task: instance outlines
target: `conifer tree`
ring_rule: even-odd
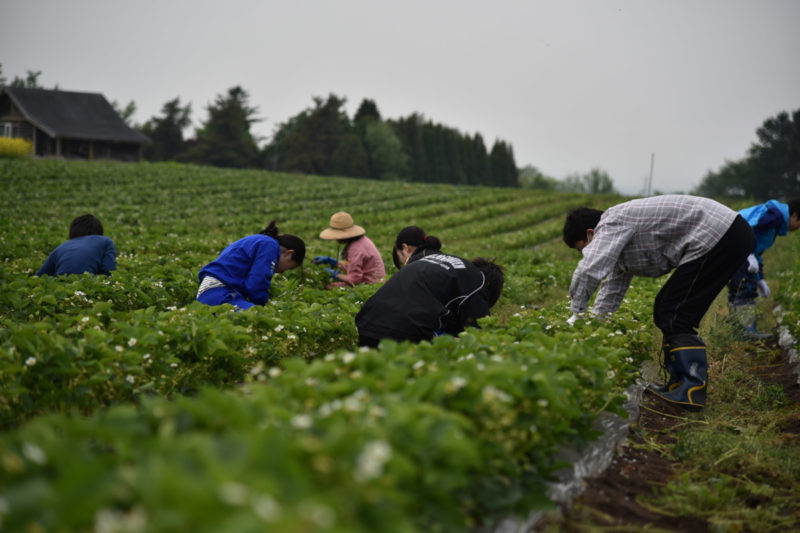
[[[208,106],[209,118],[196,133],[196,138],[192,147],[179,156],[179,160],[222,167],[248,168],[260,166],[259,151],[254,137],[250,131],[251,125],[259,120],[255,116],[257,109],[248,106],[248,93],[239,86],[235,86],[225,95],[219,95],[213,104]]]
[[[152,117],[139,130],[149,137],[153,143],[145,146],[143,154],[146,159],[153,161],[160,161],[171,160],[186,149],[187,145],[184,139],[183,131],[190,125],[191,103],[181,106],[179,97],[165,103],[162,108],[160,117]]]

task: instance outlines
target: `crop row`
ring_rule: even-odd
[[[647,319],[656,284],[640,283],[627,299],[626,310],[609,323],[566,327],[565,292],[576,257],[566,247],[531,249],[557,237],[563,211],[590,198],[484,188],[375,182],[169,165],[118,165],[37,161],[0,164],[5,195],[0,201],[0,242],[2,249],[0,308],[0,407],[0,527],[9,529],[186,530],[376,531],[460,530],[504,513],[545,505],[544,482],[559,464],[557,452],[565,446],[579,447],[594,436],[591,425],[599,411],[618,409],[641,361],[648,358],[653,341]],[[311,265],[275,277],[270,304],[240,313],[196,304],[197,270],[232,240],[259,229],[277,212],[282,230],[306,236],[310,254],[329,253],[334,245],[312,238],[339,208],[352,212],[387,257],[395,234],[407,222],[442,234],[447,249],[469,256],[495,249],[506,270],[506,288],[493,316],[482,321],[482,329],[417,345],[386,343],[378,350],[357,351],[353,316],[377,287],[324,291],[325,273]],[[30,276],[52,247],[63,241],[70,218],[87,210],[98,214],[118,247],[118,269],[111,277],[75,276],[56,278]]]
[[[183,529],[213,531],[234,526],[248,530],[271,526],[282,531],[324,530],[371,531],[384,529],[388,519],[401,530],[460,530],[503,514],[545,505],[544,482],[559,465],[557,454],[565,445],[580,447],[594,436],[591,424],[599,411],[620,409],[624,389],[637,374],[649,339],[645,326],[630,314],[606,325],[568,328],[564,309],[522,309],[504,325],[488,318],[481,329],[419,345],[384,343],[380,350],[326,352],[308,362],[297,356],[305,334],[291,327],[325,323],[327,318],[301,306],[291,312],[281,303],[256,312],[212,314],[196,305],[166,313],[138,311],[105,324],[106,314],[61,330],[68,335],[83,324],[83,337],[61,338],[53,330],[42,332],[53,341],[37,354],[51,359],[25,364],[31,353],[17,354],[27,373],[44,372],[38,383],[70,374],[72,395],[99,385],[94,400],[117,404],[107,409],[94,409],[73,396],[66,400],[91,416],[40,415],[0,440],[3,524],[14,530],[38,523],[42,528],[97,529],[99,521],[141,521],[152,531]],[[238,376],[239,384],[225,392],[206,388],[191,396],[168,394],[192,391],[199,382],[220,386],[219,376]],[[82,363],[94,357],[95,370],[112,369],[94,379],[80,375]],[[75,503],[81,487],[92,487],[91,496]],[[56,365],[60,347],[73,349]],[[266,346],[285,350],[278,361]]]

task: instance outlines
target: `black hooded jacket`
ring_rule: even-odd
[[[371,297],[367,300],[354,319],[360,336],[375,339],[389,338],[400,341],[405,340],[419,341],[431,339],[434,335],[444,333],[456,335],[467,326],[476,326],[476,320],[489,314],[488,291],[483,273],[469,261],[455,256],[427,251],[428,255],[417,253]]]

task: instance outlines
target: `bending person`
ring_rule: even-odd
[[[329,265],[324,269],[331,275],[332,281],[327,288],[353,286],[360,284],[372,284],[381,280],[385,275],[385,267],[379,251],[372,241],[366,235],[366,231],[362,226],[355,225],[351,215],[342,211],[330,216],[330,226],[320,233],[320,238],[327,240],[335,240],[344,246],[339,259],[327,256],[317,256],[312,259],[312,263]]]
[[[705,344],[697,334],[700,321],[718,294],[754,247],[753,232],[745,220],[733,210],[713,200],[685,195],[665,195],[625,202],[603,211],[579,207],[568,214],[563,233],[565,244],[581,252],[583,256],[573,273],[570,291],[572,316],[569,323],[586,310],[591,297],[600,285],[592,310],[597,315],[610,315],[618,309],[634,276],[659,277],[675,269],[656,297],[653,313],[655,324],[663,333],[663,366],[670,378],[664,386],[651,386],[647,390],[663,400],[693,410],[704,408],[707,389],[707,357]]]
[[[275,273],[279,273],[296,268],[302,264],[305,254],[305,244],[299,237],[288,234],[280,235],[274,220],[259,234],[247,236],[227,246],[220,254],[218,258],[204,266],[199,273],[200,284],[197,295],[197,300],[208,305],[232,304],[239,309],[247,309],[255,305],[263,305],[268,301],[271,280]]]
[[[415,342],[432,339],[435,335],[446,334],[456,335],[468,326],[477,327],[477,319],[489,315],[489,310],[497,301],[502,290],[504,279],[502,268],[492,262],[480,258],[470,261],[455,256],[438,253],[425,254],[420,250],[371,297],[365,302],[355,319],[361,346],[376,347],[381,339],[389,338],[398,341],[409,340]]]
[[[753,229],[756,243],[754,251],[734,274],[728,284],[728,304],[730,313],[736,324],[742,337],[746,339],[761,339],[770,337],[770,334],[759,332],[756,327],[756,298],[760,295],[769,297],[770,291],[764,277],[762,254],[773,245],[777,236],[784,236],[800,227],[800,197],[784,203],[773,200],[740,210],[739,214],[748,222]]]

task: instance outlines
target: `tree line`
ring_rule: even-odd
[[[786,198],[800,197],[800,108],[790,113],[785,111],[765,120],[756,132],[757,140],[750,147],[745,158],[727,162],[717,171],[709,171],[693,193],[698,195],[714,197],[751,198],[762,201],[774,198]]]
[[[324,175],[336,175],[384,180],[397,180],[502,186],[518,186],[518,173],[511,145],[498,139],[488,151],[480,134],[466,135],[455,129],[428,121],[417,113],[395,120],[383,119],[374,100],[364,99],[351,119],[344,110],[346,99],[331,93],[327,98],[315,97],[311,106],[277,126],[271,140],[260,148],[250,128],[257,120],[257,109],[250,105],[247,91],[236,85],[207,106],[208,117],[189,139],[184,139],[183,132],[191,122],[191,104],[182,105],[178,97],[165,103],[160,114],[136,128],[153,140],[143,153],[146,159],[154,161],[169,160],[234,168],[264,168],[270,170]]]

